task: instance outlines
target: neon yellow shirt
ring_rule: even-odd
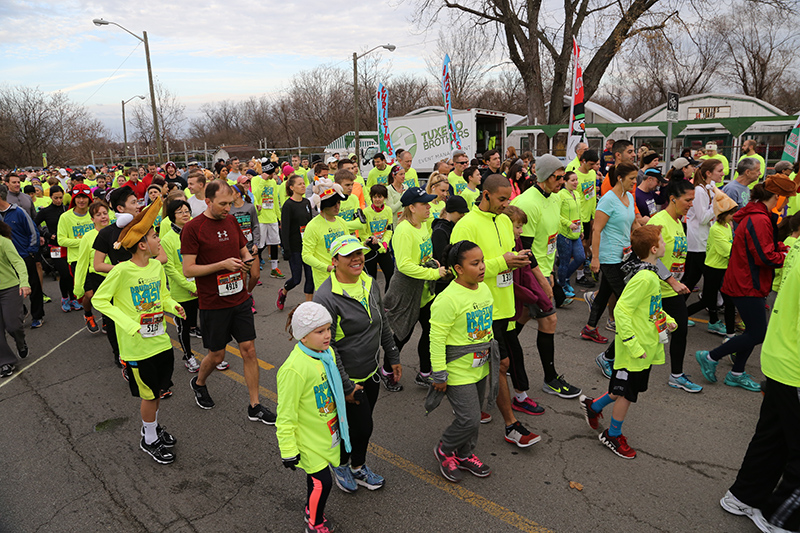
[[[366,242],[369,237],[373,236],[386,246],[382,245],[378,248],[379,253],[385,253],[392,238],[393,232],[393,221],[394,217],[391,209],[386,204],[380,212],[375,211],[371,204],[363,211],[367,222],[360,233],[362,242]]]
[[[303,234],[302,261],[312,268],[315,290],[329,277],[328,266],[333,264],[329,250],[330,244],[339,237],[350,233],[343,219],[337,216],[333,222],[328,222],[321,214],[316,216],[307,224]]]
[[[274,178],[267,179],[257,176],[251,180],[252,191],[255,199],[255,205],[258,212],[259,223],[269,224],[278,222],[280,219],[280,204],[278,196],[278,184]]]
[[[413,168],[409,168],[405,174],[405,178],[404,182],[405,186],[409,188],[413,186],[414,187],[419,187],[419,183],[417,171]]]
[[[712,268],[721,269],[727,269],[730,257],[733,239],[733,230],[731,226],[714,223],[710,229],[706,249],[706,258],[704,264]]]
[[[571,240],[578,240],[582,231],[581,222],[580,197],[577,189],[571,193],[563,187],[558,194],[561,200],[561,204],[560,215],[562,220],[562,224],[559,233]],[[575,232],[569,227],[574,223],[578,223],[578,228]]]
[[[433,257],[433,253],[430,226],[423,223],[419,229],[415,228],[409,221],[403,219],[395,229],[392,244],[395,254],[397,269],[404,274],[413,278],[433,281],[439,279],[439,270],[422,266]],[[425,306],[433,297],[426,283],[421,298],[420,308]]]
[[[773,307],[765,339],[761,351],[761,368],[764,375],[779,382],[792,387],[800,387],[800,300],[797,296],[800,292],[800,241],[796,241],[784,263],[784,270],[782,283]]]
[[[170,291],[174,299],[179,302],[184,302],[196,299],[197,289],[195,281],[187,279],[183,274],[180,236],[170,229],[161,240],[161,244],[167,256],[167,262],[164,266],[165,271],[169,284]]]
[[[461,176],[456,175],[454,171],[451,171],[448,175],[448,183],[452,186],[453,190],[456,195],[462,195],[463,191],[468,187],[467,182],[464,178],[463,175]]]
[[[78,252],[81,240],[86,233],[94,229],[94,224],[88,212],[82,216],[77,215],[73,208],[62,214],[59,219],[57,231],[57,238],[59,246],[66,247],[68,256],[68,262],[71,263],[78,261]]]
[[[682,279],[685,269],[685,264],[688,248],[685,234],[682,224],[678,221],[674,220],[667,210],[661,210],[648,221],[648,225],[662,225],[662,236],[665,243],[666,253],[661,260],[665,267],[671,272],[673,277],[679,281]],[[661,280],[661,291],[664,298],[678,295],[667,282]]]
[[[510,204],[521,208],[526,214],[529,222],[523,227],[522,236],[533,237],[533,243],[531,249],[539,265],[540,270],[545,277],[549,276],[552,272],[557,250],[557,237],[561,224],[561,213],[560,200],[558,194],[550,194],[546,199],[538,187],[532,187],[512,200]]]
[[[477,289],[471,290],[453,281],[436,298],[431,308],[430,333],[431,366],[433,371],[448,371],[447,384],[455,386],[476,383],[488,375],[490,366],[483,354],[470,353],[446,364],[446,346],[460,346],[484,343],[492,340],[493,308],[493,299],[491,291],[485,283],[479,283]]]
[[[469,209],[473,207],[480,196],[480,191],[471,189],[465,185],[459,194],[466,200]]]
[[[87,273],[97,274],[103,277],[107,277],[107,273],[98,273],[93,266],[94,252],[93,245],[99,231],[94,229],[85,234],[80,243],[77,262],[74,274],[74,284],[73,291],[77,298],[82,298],[85,293],[84,288]],[[111,265],[110,260],[107,255],[104,262]]]
[[[782,283],[783,273],[786,267],[784,266],[783,268],[779,268],[775,270],[775,274],[773,283],[772,290],[778,292],[780,288]],[[784,244],[791,249],[795,243],[798,239],[790,235],[784,240]],[[788,254],[787,257],[788,260]]]
[[[380,170],[376,167],[372,168],[369,172],[366,184],[366,191],[368,192],[374,184],[382,184],[388,186],[388,181],[387,177],[391,171],[391,167],[387,164],[384,170]]]
[[[576,174],[578,177],[578,186],[577,190],[580,196],[581,204],[581,221],[585,223],[591,221],[594,217],[597,205],[596,192],[596,172],[592,170],[585,174],[576,169]]]

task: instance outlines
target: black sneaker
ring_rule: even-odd
[[[11,364],[7,364],[0,366],[0,377],[8,377],[12,375],[15,369],[15,365]]]
[[[18,355],[22,360],[28,356],[29,352],[24,333],[24,332],[21,328],[13,335],[15,342],[18,354]]]
[[[549,394],[556,395],[561,398],[568,399],[578,397],[582,391],[580,388],[573,386],[566,382],[563,375],[559,375],[553,380],[549,382],[545,382],[542,387],[543,391]]]
[[[190,384],[193,391],[195,395],[195,399],[198,406],[204,409],[209,409],[213,408],[215,404],[209,394],[206,386],[200,386],[196,384],[197,377],[195,376],[190,380]]]
[[[594,288],[596,285],[589,277],[585,276],[584,277],[576,279],[576,284],[586,288]]]
[[[190,329],[190,337],[194,337],[200,339],[202,339],[202,335],[199,328],[195,327],[194,327]]]
[[[380,368],[379,373],[381,381],[387,390],[391,392],[398,392],[403,390],[403,386],[396,381],[394,377],[393,373],[385,374],[383,370]]]
[[[422,387],[430,387],[433,383],[433,379],[431,375],[425,376],[421,374],[423,373],[418,372],[415,378],[414,383]]]
[[[174,453],[167,448],[164,442],[162,442],[160,438],[151,444],[147,445],[143,436],[140,441],[140,448],[147,453],[157,462],[161,464],[169,464],[173,462],[175,458]]]
[[[260,421],[268,425],[275,425],[276,419],[276,415],[260,404],[255,405],[257,406],[248,406],[248,419],[251,421]]]
[[[27,344],[23,342],[22,347],[18,346],[18,355],[20,359],[24,359],[28,356],[29,352],[29,350]]]
[[[480,460],[475,454],[471,454],[470,457],[462,458],[456,455],[456,459],[459,469],[467,471],[478,477],[488,477],[491,473],[491,469]]]
[[[174,447],[177,441],[171,434],[167,432],[163,426],[157,424],[156,430],[158,439],[162,442],[165,447],[169,448]],[[144,437],[144,427],[141,431],[141,436]]]

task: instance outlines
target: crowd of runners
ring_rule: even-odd
[[[422,184],[410,152],[399,150],[393,162],[378,152],[366,177],[361,175],[353,155],[312,162],[300,156],[220,161],[210,170],[191,160],[180,170],[176,163],[0,171],[0,377],[11,376],[28,353],[25,328],[45,328],[45,303],[53,301],[63,313],[81,312],[88,332],[107,335],[110,350],[141,410],[140,448],[162,465],[174,462],[176,439],[159,423],[160,401],[172,395],[175,362],[166,324],[173,323],[197,406],[212,409],[213,370],[226,370],[225,347],[235,339],[243,359],[249,420],[275,426],[284,467],[307,472],[306,531],[329,531],[324,505],[334,484],[344,492],[381,489],[385,479],[366,464],[379,388],[398,394],[409,382],[428,390],[424,408],[429,414],[447,397],[453,413],[452,423],[430,442],[442,476],[455,484],[467,473],[486,478],[492,469],[476,455],[479,429],[500,413],[499,437],[523,449],[540,441],[529,418],[546,412],[527,392],[532,388],[519,333],[533,319],[545,393],[575,401],[592,431],[599,431],[599,441],[622,459],[637,457],[621,430],[627,411],[649,387],[651,365],[670,364],[667,386],[693,394],[716,382],[719,361],[729,360],[723,384],[764,395],[760,419],[736,481],[719,503],[729,512],[749,517],[762,531],[796,531],[800,526],[800,271],[799,165],[779,161],[769,172],[751,140],[734,168],[711,142],[701,153],[685,150],[662,175],[660,155],[645,146],[637,153],[630,141],[609,139],[602,154],[579,144],[576,159],[565,163],[554,155],[491,151],[473,157],[460,150],[436,164]],[[277,414],[260,404],[254,297],[262,272],[283,281],[274,304],[283,312],[289,292],[302,284],[305,302],[287,313],[287,328],[298,342],[277,373]],[[578,299],[578,285],[589,308],[585,327],[572,333],[604,349],[590,352],[609,383],[608,392],[594,399],[567,380],[568,364],[556,362],[558,311]],[[686,356],[687,332],[696,314],[708,319],[708,348]],[[749,355],[761,343],[762,384],[746,372]],[[45,295],[43,278],[57,277],[60,295]],[[190,338],[202,339],[207,355],[196,358]],[[687,364],[698,369],[703,381],[686,375]],[[418,330],[417,358],[408,342]],[[767,296],[778,293],[770,309]]]

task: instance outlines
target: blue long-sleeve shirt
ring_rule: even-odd
[[[0,212],[0,219],[11,227],[12,231],[12,241],[19,255],[24,258],[37,252],[39,248],[39,233],[33,221],[27,213],[16,205],[12,204],[4,211]]]

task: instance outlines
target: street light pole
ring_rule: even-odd
[[[127,159],[128,154],[127,137],[126,129],[125,106],[127,103],[136,98],[144,100],[146,97],[139,95],[132,97],[126,101],[124,99],[122,102],[122,122],[123,126],[124,146],[124,155]]]
[[[145,30],[141,37],[117,23],[110,21],[102,19],[93,19],[93,23],[97,26],[114,25],[125,31],[137,39],[144,44],[145,52],[152,111],[153,117],[153,125],[159,160],[160,162],[164,161],[162,143],[155,99],[155,95],[150,56],[148,38]]]
[[[355,51],[353,54],[354,88],[354,145],[354,152],[357,158],[357,169],[360,173],[361,158],[360,147],[359,116],[359,93],[357,69],[357,61],[362,57],[379,48],[383,48],[393,52],[396,48],[396,46],[391,44],[386,44],[375,47],[359,55]]]

